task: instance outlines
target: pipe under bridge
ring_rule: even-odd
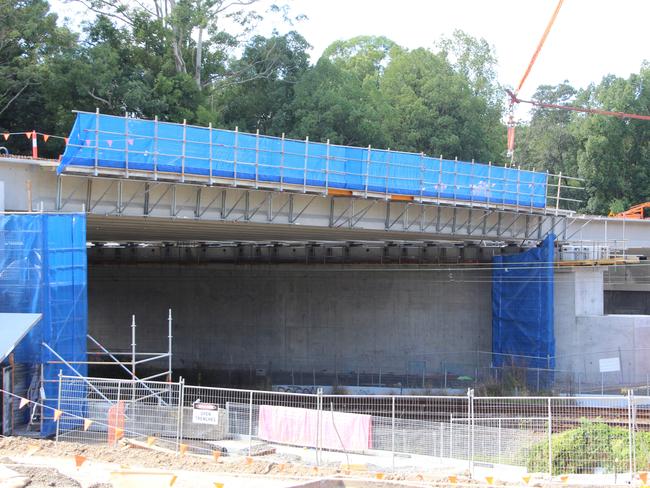
[[[0,209],[4,201],[4,211],[85,212],[88,218],[87,239],[94,241],[144,242],[149,241],[303,241],[428,241],[499,242],[524,246],[534,244],[554,232],[563,243],[598,242],[620,251],[650,250],[650,221],[581,215],[552,208],[519,207],[483,202],[466,202],[441,199],[399,199],[360,192],[343,193],[310,186],[305,188],[279,187],[278,183],[240,180],[236,185],[224,178],[210,183],[169,174],[154,181],[149,173],[131,169],[128,175],[117,168],[96,173],[93,167],[79,167],[70,172],[57,173],[58,161],[6,156],[0,158]]]

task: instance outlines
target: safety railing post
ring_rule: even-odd
[[[329,182],[330,160],[330,139],[327,139],[326,144],[326,157],[325,178],[325,194],[327,194],[329,190]]]
[[[305,139],[304,165],[303,172],[303,193],[306,193],[307,179],[308,164],[309,150],[309,139],[308,135]]]
[[[238,174],[237,176],[238,150],[238,138],[239,134],[238,127],[237,125],[235,128],[234,140],[233,155],[233,186],[237,187],[237,182]]]
[[[560,195],[561,189],[561,184],[562,172],[560,171],[558,175],[558,181],[556,198],[556,202],[555,215],[557,216],[559,212]],[[547,186],[548,184],[548,175],[547,177]]]
[[[249,444],[248,453],[250,457],[252,454],[252,448],[253,426],[253,391],[250,391],[249,398]]]
[[[364,188],[364,196],[366,199],[368,195],[369,175],[371,160],[371,145],[369,145],[367,149],[368,153],[367,154],[366,163]]]
[[[125,112],[125,118],[124,116],[125,126],[125,177],[128,178],[129,176],[129,143],[128,118],[128,112]],[[121,213],[121,208],[120,211]]]
[[[98,175],[99,155],[99,116],[100,118],[99,108],[96,108],[95,117],[95,147],[94,170],[94,175],[96,176]],[[36,134],[34,134],[34,142],[36,139]]]
[[[154,127],[153,150],[153,154],[154,176],[154,180],[158,180],[158,152],[159,154],[158,147],[158,130],[159,120],[157,114],[154,119]]]
[[[423,196],[425,184],[425,157],[424,152],[420,152],[420,172],[419,187],[420,185],[419,191],[420,203],[422,203]]]
[[[182,144],[181,167],[181,182],[185,182],[185,169],[186,149],[187,127],[187,122],[185,118],[183,121],[183,134]]]
[[[258,188],[259,180],[259,133],[260,135],[259,128],[256,131],[256,139],[255,160],[255,186],[256,190]]]
[[[280,191],[283,191],[284,176],[285,154],[285,134],[283,131],[281,138],[281,147],[280,170]]]
[[[209,185],[213,185],[213,131],[212,122],[210,122],[208,127],[209,137]]]

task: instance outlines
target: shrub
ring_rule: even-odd
[[[593,422],[586,419],[581,419],[579,427],[552,435],[552,452],[553,474],[592,473],[599,468],[608,473],[629,471],[629,443],[628,430],[620,427],[614,427],[599,421]],[[532,472],[548,472],[548,441],[546,440],[537,444],[529,451],[527,465],[528,470]],[[636,449],[637,469],[645,469],[650,464],[650,433],[639,431],[636,435]]]

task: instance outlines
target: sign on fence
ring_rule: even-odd
[[[620,362],[619,357],[613,357],[611,358],[603,358],[599,360],[599,368],[601,373],[614,372],[620,371]]]
[[[217,404],[200,402],[193,403],[192,423],[202,424],[219,425],[219,410]]]

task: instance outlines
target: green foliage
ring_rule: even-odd
[[[629,443],[628,430],[621,427],[614,427],[599,421],[593,422],[586,419],[581,419],[579,427],[552,435],[551,450],[554,475],[565,474],[582,474],[592,473],[597,470],[603,470],[608,473],[620,473],[629,470]],[[548,472],[549,463],[548,440],[540,442],[531,449],[528,455],[527,466],[529,472]],[[650,432],[636,432],[636,456],[637,468],[641,470],[647,469],[650,462]]]
[[[91,13],[79,33],[60,23],[46,0],[0,0],[0,131],[36,130],[54,134],[67,134],[73,119],[73,110],[95,110],[118,115],[126,113],[141,117],[227,127],[312,140],[426,153],[430,155],[498,163],[505,158],[504,93],[496,78],[496,57],[489,43],[460,31],[438,41],[433,49],[407,50],[384,36],[359,36],[332,43],[315,64],[309,65],[309,42],[295,31],[263,37],[254,31],[262,16],[278,16],[289,26],[301,16],[291,17],[288,7],[274,5],[263,13],[257,0],[148,0],[136,1],[76,0]],[[563,196],[585,200],[572,209],[600,213],[619,212],[636,203],[650,200],[650,122],[535,108],[530,122],[517,129],[516,163],[529,168],[585,178],[586,193],[572,188],[577,182],[562,178]],[[540,101],[650,114],[650,65],[646,64],[627,79],[609,76],[581,91],[564,82],[556,86],[540,86],[533,97]],[[28,139],[13,138],[6,143],[11,151],[28,151]],[[58,156],[63,145],[52,139],[41,152],[46,156]]]

